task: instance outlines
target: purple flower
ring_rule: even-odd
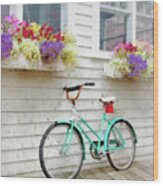
[[[40,48],[41,56],[43,61],[49,63],[54,62],[59,54],[60,54],[64,46],[63,43],[59,41],[55,42],[50,41],[46,41],[42,43],[41,42]]]
[[[131,68],[131,72],[128,74],[130,77],[141,76],[141,73],[147,69],[147,61],[143,60],[141,56],[140,55],[130,54],[129,57],[129,64]]]
[[[10,53],[13,47],[12,36],[10,34],[6,33],[2,33],[1,36],[1,59],[2,59],[6,58],[10,56]]]

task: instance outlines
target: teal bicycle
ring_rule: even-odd
[[[89,124],[77,111],[75,105],[75,101],[79,98],[81,90],[86,86],[94,86],[96,83],[85,83],[81,85],[77,85],[73,87],[64,87],[64,92],[65,90],[67,98],[72,104],[72,116],[70,120],[66,121],[57,121],[53,124],[49,126],[43,135],[40,143],[39,150],[39,154],[40,164],[43,171],[46,177],[51,178],[76,178],[80,172],[83,162],[86,158],[89,152],[93,159],[100,160],[106,156],[112,167],[116,170],[124,170],[128,168],[132,165],[135,155],[137,138],[134,129],[130,123],[126,120],[120,117],[112,119],[109,118],[109,113],[113,113],[113,106],[116,99],[115,97],[100,98],[100,102],[102,102],[104,109],[104,113],[102,114],[101,125],[100,129],[98,133],[94,130],[92,128]],[[71,92],[76,91],[76,95],[72,96]],[[91,140],[92,136],[97,140]]]

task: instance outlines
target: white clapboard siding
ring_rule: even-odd
[[[67,101],[64,99],[58,101],[59,104],[56,105],[56,101],[57,102],[54,98],[54,101],[48,99],[44,99],[44,100],[40,102],[40,100],[36,99],[31,100],[29,97],[28,102],[28,104],[26,104],[27,99],[21,99],[17,98],[19,99],[15,99],[13,103],[10,99],[4,99],[3,103],[2,104],[2,112],[8,112],[6,111],[15,112],[27,112],[32,110],[33,111],[54,111],[57,106],[57,110],[61,110],[59,111],[65,110],[69,110],[71,107],[71,103]],[[125,105],[125,109],[133,109],[133,104],[135,105],[135,109],[142,109],[146,106],[148,109],[152,109],[153,107],[153,103],[149,100],[144,100],[143,102],[140,100],[139,99],[135,100],[129,99],[125,100],[124,99],[120,99],[116,102],[115,109],[124,109],[124,107]],[[87,100],[81,99],[81,100],[77,102],[76,107],[79,111],[86,109],[85,104],[87,105],[87,109],[92,109],[92,107],[97,110],[103,109],[102,108],[102,104],[96,100]],[[7,108],[10,107],[10,110]],[[26,107],[23,106],[26,105]]]
[[[68,4],[68,28],[75,34],[77,42],[78,58],[78,63],[76,68],[60,72],[23,71],[19,70],[6,70],[2,69],[2,112],[1,116],[2,126],[2,134],[1,146],[2,152],[1,156],[2,162],[2,176],[16,176],[42,177],[44,176],[39,165],[38,150],[41,137],[48,126],[58,119],[67,120],[71,115],[71,105],[66,99],[65,93],[62,90],[64,86],[80,84],[87,81],[96,82],[96,87],[86,87],[82,92],[79,100],[77,101],[76,106],[81,115],[85,117],[97,133],[100,127],[100,120],[102,112],[102,104],[98,101],[101,96],[116,96],[117,100],[115,104],[115,116],[122,116],[131,122],[135,129],[138,139],[138,143],[136,149],[136,161],[153,158],[153,80],[129,81],[131,80],[113,80],[104,76],[103,71],[104,63],[109,63],[109,58],[93,57],[96,52],[99,40],[98,35],[99,30],[98,3],[72,3]],[[93,160],[89,154],[89,144],[85,140],[87,149],[87,157],[84,163],[83,169],[100,166],[106,166],[106,157],[102,162]],[[95,140],[96,138],[84,127],[87,133]]]
[[[38,157],[38,153],[37,155],[38,151],[37,145],[36,143],[36,147],[31,148],[15,149],[7,150],[3,150],[2,155],[1,163],[4,164],[8,164],[14,162],[26,161],[34,159],[37,159]],[[139,146],[139,148],[148,147],[153,145],[153,139],[150,137],[146,137],[144,141],[144,138],[139,138],[138,148]],[[88,153],[88,148],[87,151]]]
[[[52,77],[48,80],[47,91],[40,83],[33,72],[23,72],[31,75],[29,80],[33,76],[33,81],[26,81],[22,84],[20,79],[22,72],[18,72],[14,71],[10,73],[9,71],[3,71],[3,78],[2,82],[4,86],[2,89],[2,169],[3,175],[18,175],[22,173],[40,171],[38,160],[38,148],[41,137],[42,134],[52,121],[56,119],[56,115],[60,119],[69,117],[70,104],[66,101],[65,96],[61,96],[61,100],[59,108],[59,111],[55,111],[56,104],[58,101],[59,93],[60,88],[54,89],[55,76],[54,78],[54,82]],[[94,128],[99,128],[99,120],[101,113],[102,106],[98,101],[99,96],[104,92],[110,94],[110,91],[116,93],[116,95],[119,99],[116,104],[116,115],[126,113],[126,117],[132,122],[136,130],[138,137],[138,144],[136,157],[141,159],[145,156],[152,156],[153,142],[153,105],[152,81],[146,88],[146,82],[140,82],[141,86],[137,83],[136,83],[142,93],[140,98],[139,89],[135,86],[130,90],[126,84],[127,92],[126,89],[121,89],[122,85],[118,87],[112,83],[112,86],[102,88],[100,86],[94,90],[90,89],[83,90],[81,97],[81,100],[78,101],[77,106],[82,115],[84,115],[91,123]],[[38,79],[42,76],[45,78],[45,73],[38,73]],[[112,81],[107,79],[99,81],[98,84],[104,81],[106,85],[108,81]],[[92,159],[84,161],[91,166]],[[7,86],[7,82],[12,81],[12,86]],[[52,75],[46,74],[47,78]],[[85,103],[89,106],[85,108]],[[116,84],[120,85],[121,81]],[[49,87],[51,82],[52,88]],[[45,97],[47,93],[48,97]],[[124,99],[122,95],[125,95]],[[133,92],[138,92],[137,94]]]
[[[26,173],[31,172],[40,171],[40,167],[38,159],[33,159],[31,160],[16,162],[2,164],[3,167],[3,171],[2,176],[8,174],[10,176],[14,176],[14,175]],[[139,149],[137,152],[137,157],[142,160],[142,157],[145,155],[147,155],[147,157],[153,153],[153,148],[151,147],[146,147],[145,150],[144,150],[140,148]],[[92,163],[92,158],[88,155],[87,159],[85,161],[90,165],[88,166],[92,166],[91,161]],[[99,165],[100,162],[94,160],[94,166],[95,164]],[[109,167],[110,166],[108,162],[107,161]],[[106,165],[106,160],[105,163]]]

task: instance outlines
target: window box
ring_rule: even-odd
[[[9,58],[2,60],[1,67],[3,69],[7,69],[24,70],[31,70],[48,71],[64,71],[65,69],[65,68],[62,62],[60,61],[59,61],[55,63],[49,64],[45,64],[40,60],[36,63],[28,61],[21,53],[18,58],[9,57]]]
[[[108,63],[104,67],[104,75],[105,75],[112,78],[122,78],[126,77],[130,79],[148,79],[152,77],[154,68],[153,67],[153,46],[146,42],[140,41],[138,41],[134,43],[120,43],[114,48],[114,52],[112,57]]]
[[[116,79],[120,79],[125,77],[125,75],[123,73],[116,69],[116,67],[110,63],[105,63],[104,66],[104,75],[111,78]]]

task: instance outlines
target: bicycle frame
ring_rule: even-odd
[[[125,141],[122,136],[120,132],[118,130],[117,132],[122,142],[122,144],[118,147],[115,146],[111,147],[110,146],[108,150],[108,145],[107,141],[108,139],[108,135],[110,131],[112,126],[119,120],[124,120],[123,118],[119,117],[117,117],[113,119],[109,119],[109,117],[108,115],[104,113],[102,114],[100,130],[97,134],[94,130],[86,120],[80,116],[75,107],[74,105],[72,108],[72,115],[71,119],[67,122],[68,121],[57,121],[57,123],[69,123],[71,127],[67,130],[63,145],[61,151],[65,153],[68,149],[71,144],[71,142],[73,134],[73,128],[76,127],[82,135],[86,138],[90,145],[92,145],[94,149],[95,149],[98,153],[101,149],[102,153],[106,153],[112,151],[124,148],[125,144]],[[97,144],[94,143],[94,142],[85,131],[82,126],[82,124],[86,126],[91,133],[95,136],[97,140]],[[113,140],[109,141],[109,144],[115,144],[117,143],[116,136],[113,136],[116,138]],[[131,128],[135,137],[135,143],[136,141],[136,135],[132,126],[131,127]],[[104,133],[103,131],[105,123],[107,123],[106,130]],[[101,145],[102,140],[104,143],[104,145]],[[85,159],[86,155],[84,158]]]

